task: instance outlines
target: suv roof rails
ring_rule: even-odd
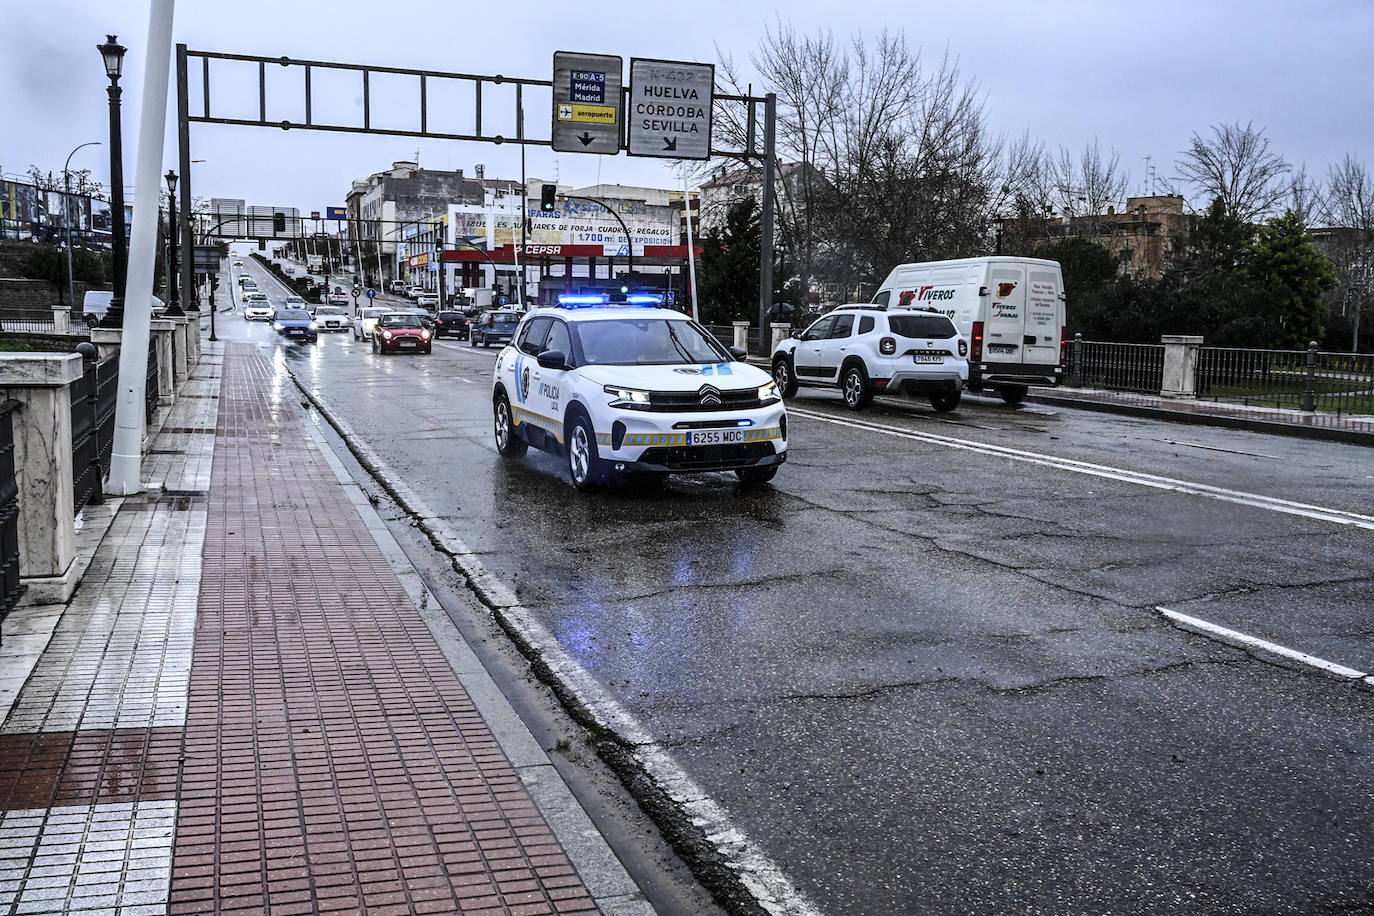
[[[850,304],[838,306],[830,311],[834,312],[848,310],[867,310],[886,311],[888,307],[884,304],[867,303],[861,304]]]

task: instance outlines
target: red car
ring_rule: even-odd
[[[397,312],[386,312],[379,316],[372,337],[372,347],[374,352],[383,353],[390,351],[416,351],[428,354],[432,349],[431,332],[425,328],[419,315],[413,313]]]

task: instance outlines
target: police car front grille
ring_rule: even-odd
[[[649,392],[650,410],[668,412],[702,412],[744,410],[757,408],[761,405],[755,388],[711,392],[707,397],[698,391],[684,392]]]
[[[638,461],[662,466],[675,470],[705,470],[726,469],[750,466],[760,459],[776,453],[772,442],[757,442],[753,443],[705,446],[694,446],[654,447],[644,450]]]

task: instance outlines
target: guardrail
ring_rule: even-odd
[[[1341,413],[1374,414],[1374,355],[1318,351],[1314,344],[1307,350],[1270,350],[1199,347],[1195,388],[1197,398],[1241,402],[1248,405]]]
[[[13,418],[20,405],[18,400],[8,399],[0,403],[0,622],[13,609],[26,590],[20,580],[20,559],[18,529],[19,491],[16,470]]]
[[[52,309],[0,309],[0,332],[13,333],[44,333],[51,334],[57,331]]]
[[[1163,382],[1165,348],[1163,344],[1132,344],[1074,339],[1068,347],[1065,373],[1073,387],[1092,387],[1144,393],[1159,393]]]

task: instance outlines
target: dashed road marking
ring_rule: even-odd
[[[1155,609],[1168,620],[1185,628],[1242,648],[1254,649],[1292,661],[1344,679],[1362,681],[1374,686],[1374,677],[1365,672],[1275,643],[1212,623],[1203,619],[1184,614],[1158,605]]]
[[[789,414],[841,426],[1049,467],[1159,489],[1206,497],[1232,503],[1374,531],[1374,517],[1335,509],[1119,468],[958,438],[911,430],[870,422],[832,416],[824,413],[789,407]]]

